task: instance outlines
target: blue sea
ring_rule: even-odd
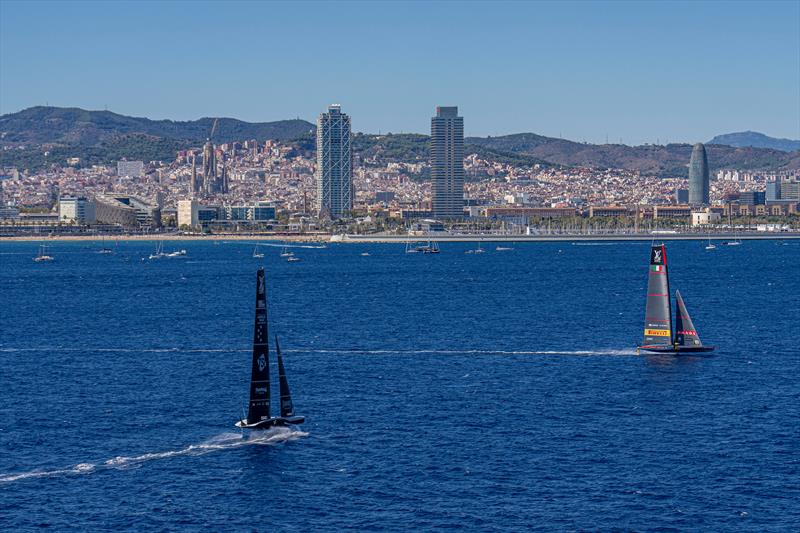
[[[295,245],[298,262],[287,263],[278,245],[262,247],[266,258],[254,260],[252,242],[165,242],[164,251],[186,248],[184,258],[147,260],[156,242],[120,242],[114,254],[98,254],[99,242],[52,242],[50,263],[34,263],[38,243],[0,243],[0,530],[224,531],[477,530],[799,531],[800,521],[800,242],[756,241],[706,252],[703,241],[668,243],[672,290],[680,289],[704,343],[718,346],[710,356],[638,356],[635,349],[642,337],[649,243],[516,243],[511,251],[464,254],[474,243],[442,243],[440,255],[406,254],[400,244]],[[233,426],[247,400],[256,268],[266,267],[271,332],[280,335],[296,409],[308,421],[294,430],[273,430],[246,438]]]

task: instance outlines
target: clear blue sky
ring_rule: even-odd
[[[800,1],[771,2],[441,2],[268,3],[254,2],[22,2],[4,0],[0,2],[0,114],[36,105],[78,106],[152,118],[191,119],[207,116],[228,116],[256,122],[298,117],[312,121],[329,103],[341,103],[359,132],[427,132],[435,105],[459,105],[467,135],[496,135],[526,131],[592,142],[625,142],[704,141],[716,134],[750,129],[781,137],[800,138]]]

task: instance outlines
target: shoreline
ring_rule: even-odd
[[[352,244],[357,243],[400,243],[428,241],[443,242],[495,242],[512,243],[537,242],[646,241],[659,240],[666,241],[689,240],[705,241],[740,240],[800,240],[800,232],[760,232],[745,234],[721,233],[712,235],[688,233],[664,234],[629,234],[597,235],[575,234],[535,235],[333,235],[326,234],[306,235],[176,235],[48,235],[0,236],[0,242],[31,242],[54,241],[72,242],[93,241],[178,241],[266,241]]]

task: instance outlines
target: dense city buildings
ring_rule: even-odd
[[[696,143],[693,148],[689,165],[689,196],[688,200],[690,205],[705,205],[709,204],[709,173],[708,162],[705,147],[702,143]]]
[[[458,116],[458,107],[436,107],[436,116],[431,119],[431,154],[432,210],[435,218],[452,218],[463,217],[465,172],[464,165],[464,128],[463,117]]]
[[[359,149],[351,147],[350,121],[336,105],[321,117],[321,124],[338,121],[340,125],[321,128],[316,148],[309,138],[287,141],[246,139],[180,150],[172,160],[146,162],[141,177],[121,175],[119,166],[54,164],[35,172],[11,167],[0,168],[0,225],[3,231],[60,232],[69,231],[108,231],[111,226],[134,232],[157,231],[160,226],[188,231],[219,232],[332,232],[407,231],[412,227],[440,227],[429,219],[460,232],[488,224],[511,231],[525,231],[528,226],[574,225],[578,216],[593,224],[634,224],[638,221],[688,223],[693,212],[702,213],[707,207],[727,221],[733,217],[784,217],[799,211],[798,170],[755,171],[727,168],[707,187],[708,206],[690,205],[687,178],[658,176],[623,169],[556,166],[478,152],[479,147],[464,153],[462,121],[455,109],[441,108],[437,112],[452,123],[432,121],[432,131],[441,131],[440,143],[434,138],[432,150],[406,152],[392,148],[390,136],[370,136],[369,145],[359,136],[353,138]],[[452,192],[449,214],[443,214],[437,194],[449,175],[451,182],[461,180],[461,190]],[[95,205],[95,221],[87,209],[81,213],[80,202]],[[325,188],[345,194],[328,194],[325,210],[321,208]],[[226,187],[204,187],[225,176]],[[213,168],[204,166],[204,151],[214,163]],[[330,200],[340,200],[338,209]]]
[[[122,160],[117,163],[117,176],[123,177],[141,178],[144,174],[144,165],[143,161],[132,161]]]
[[[351,146],[351,126],[350,117],[341,111],[341,106],[334,104],[329,106],[327,113],[321,113],[317,121],[316,142],[317,158],[316,181],[316,209],[319,217],[339,218],[352,210],[354,197],[353,184],[353,160]]]

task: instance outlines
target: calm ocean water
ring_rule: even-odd
[[[295,248],[301,263],[281,261],[279,247],[264,247],[265,260],[252,259],[252,244],[167,241],[165,249],[187,248],[187,258],[146,261],[155,243],[121,243],[115,255],[96,254],[99,243],[52,243],[53,263],[33,263],[38,243],[0,243],[0,529],[133,530],[293,531],[359,529],[587,530],[602,529],[733,531],[799,530],[800,526],[800,266],[800,242],[760,241],[705,252],[702,242],[668,243],[672,289],[680,289],[704,342],[718,346],[712,357],[636,356],[642,328],[649,243],[525,243],[510,251],[467,255],[470,244],[442,244],[441,255],[404,254],[402,245],[332,245],[325,249]],[[297,411],[308,418],[300,432],[276,431],[254,440],[242,440],[234,425],[246,400],[256,267],[263,262],[267,270],[272,331],[280,334]]]

